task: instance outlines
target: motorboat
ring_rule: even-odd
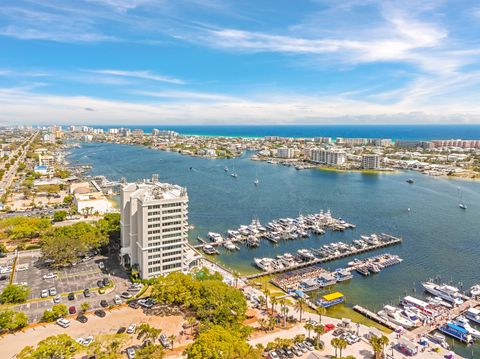
[[[464,302],[459,291],[458,288],[449,285],[443,284],[439,285],[432,282],[423,282],[422,285],[426,291],[433,295],[441,298],[456,305],[460,305]]]

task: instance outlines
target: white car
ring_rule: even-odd
[[[49,292],[50,296],[54,296],[58,293],[57,292],[55,287],[53,287],[49,289]]]
[[[115,295],[114,300],[113,298],[114,303],[118,305],[122,303],[122,301],[120,297],[121,296]]]
[[[53,279],[58,277],[56,273],[50,273],[43,275],[43,279]]]
[[[132,323],[127,329],[126,333],[128,334],[132,334],[134,333],[136,328],[136,324]]]
[[[306,350],[313,351],[314,349],[313,345],[310,342],[306,341],[302,344],[308,349]]]
[[[59,318],[56,322],[56,324],[64,328],[68,328],[70,324],[70,321],[64,318]]]
[[[61,296],[57,294],[53,299],[53,302],[56,303],[60,303],[61,299]]]
[[[104,263],[103,262],[99,262],[98,265],[98,266],[100,269],[104,269],[105,267]]]
[[[82,344],[85,346],[89,346],[93,341],[94,340],[93,336],[89,336],[84,339]]]
[[[49,294],[48,290],[44,289],[41,291],[41,298],[45,298],[49,296]]]
[[[129,348],[128,347],[127,352],[128,359],[134,359],[135,357],[135,349],[133,348]]]
[[[78,337],[80,338],[78,338],[75,340],[78,344],[82,345],[84,342],[84,338]]]

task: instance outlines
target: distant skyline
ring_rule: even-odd
[[[476,1],[452,1],[430,0],[421,1],[343,0],[280,1],[180,0],[3,0],[0,9],[0,125],[48,123],[102,125],[125,123],[144,125],[253,124],[409,124],[480,123],[480,4]]]

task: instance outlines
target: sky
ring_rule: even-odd
[[[2,0],[0,7],[0,125],[21,124],[207,124],[359,124],[480,123],[480,1],[404,0],[241,0]]]

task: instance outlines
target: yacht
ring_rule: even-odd
[[[224,169],[225,172],[228,172],[229,171],[228,167],[225,166]]]
[[[270,258],[254,258],[254,262],[256,266],[265,271],[269,271],[271,268],[274,260]]]
[[[334,274],[333,274],[337,282],[340,282],[352,279],[353,277],[353,276],[350,271],[347,270],[342,268],[340,268],[335,270]]]
[[[214,242],[221,242],[223,240],[222,236],[218,233],[213,232],[209,232],[208,235],[209,239]]]
[[[470,295],[474,298],[478,297],[479,295],[480,297],[480,285],[475,285],[470,288]]]
[[[435,333],[433,334],[427,334],[427,339],[428,339],[434,343],[438,344],[444,348],[445,349],[449,349],[449,345],[448,344],[445,336],[439,333]]]
[[[480,331],[477,330],[473,328],[470,324],[468,319],[462,316],[459,316],[454,322],[456,325],[466,330],[472,337],[476,338],[480,338]]]
[[[224,247],[228,250],[229,250],[233,251],[238,249],[238,247],[231,241],[227,241],[224,243]]]
[[[405,318],[409,320],[414,323],[415,326],[417,326],[421,325],[422,322],[420,316],[415,312],[419,310],[415,308],[410,308],[406,307],[401,311],[401,315]]]
[[[209,245],[205,245],[204,247],[203,245],[203,249],[204,253],[209,255],[218,254],[217,248],[216,250],[213,246]]]
[[[463,303],[463,301],[459,292],[458,288],[444,284],[438,285],[432,282],[423,282],[422,285],[426,291],[435,296],[437,296],[443,299],[456,305],[459,305]]]
[[[357,272],[363,275],[364,276],[369,276],[370,272],[369,271],[365,266],[359,266],[355,268]]]
[[[311,252],[310,250],[306,249],[300,249],[297,251],[299,255],[303,258],[307,260],[311,260],[315,259],[315,257]]]
[[[451,304],[448,302],[439,297],[428,298],[428,302],[434,305],[440,305],[450,309],[453,308],[452,304]]]
[[[480,310],[479,310],[475,308],[469,308],[465,313],[465,317],[477,324],[480,324]]]
[[[257,177],[253,182],[255,186],[258,186],[259,185],[259,181]]]
[[[235,178],[236,178],[239,176],[234,172],[233,171],[230,175]]]
[[[415,323],[401,315],[401,310],[398,308],[389,305],[385,305],[383,309],[377,313],[381,317],[395,324],[403,327],[407,329],[409,329],[415,327]]]
[[[453,322],[450,321],[438,328],[443,333],[451,336],[463,342],[468,344],[473,343],[473,339],[469,332],[463,328],[457,325]]]

